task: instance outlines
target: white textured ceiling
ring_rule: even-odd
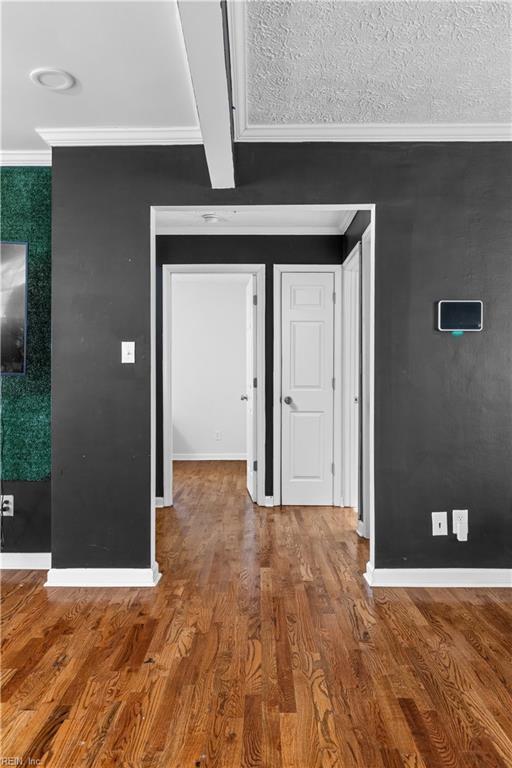
[[[330,0],[249,0],[244,16],[246,53],[244,79],[247,125],[379,123],[506,123],[511,121],[511,6],[509,2],[451,0],[447,2],[396,0],[391,2]]]
[[[106,2],[2,2],[2,149],[7,150],[40,150],[47,146],[35,132],[36,128],[138,127],[175,128],[198,126],[195,104],[176,3],[146,1]],[[47,65],[69,71],[77,80],[77,85],[69,91],[54,92],[35,85],[29,79],[30,70]]]

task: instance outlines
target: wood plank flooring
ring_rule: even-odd
[[[257,509],[245,497],[245,466],[236,462],[175,464],[175,508],[158,512],[158,559],[164,575],[157,589],[44,589],[44,572],[3,572],[2,759],[13,758],[53,768],[194,768],[510,768],[512,764],[512,597],[508,590],[370,589],[362,579],[368,546],[355,535],[353,511],[328,508]]]

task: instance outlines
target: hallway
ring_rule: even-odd
[[[510,647],[512,596],[507,590],[370,589],[362,579],[368,547],[354,532],[354,512],[326,507],[255,508],[246,495],[244,462],[175,462],[175,509],[159,509],[157,547],[162,579],[156,589],[43,589],[43,572],[2,572],[4,637],[3,677],[4,726],[3,755],[37,759],[47,768],[126,766],[130,768],[327,768],[508,768],[512,763],[512,654]]]

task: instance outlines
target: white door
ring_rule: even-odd
[[[247,284],[246,297],[246,390],[242,397],[246,403],[246,431],[247,453],[247,490],[252,500],[256,499],[256,474],[254,470],[254,463],[256,454],[254,421],[256,406],[254,382],[256,345],[254,341],[254,333],[256,326],[256,319],[255,315],[256,309],[253,298],[255,294],[255,281],[252,275]]]
[[[334,364],[334,272],[283,272],[281,292],[282,306],[282,379],[282,455],[281,460],[282,504],[295,505],[333,505],[333,425],[334,397],[333,386]]]
[[[343,501],[345,506],[359,510],[360,421],[360,317],[361,311],[360,284],[361,245],[359,242],[342,266],[343,278],[343,320],[342,324],[343,344],[343,398],[344,402],[343,445],[344,470],[343,475]]]

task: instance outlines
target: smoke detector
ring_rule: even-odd
[[[224,220],[223,218],[218,215],[214,213],[207,213],[200,215],[203,220],[205,224],[215,224],[220,222]]]

